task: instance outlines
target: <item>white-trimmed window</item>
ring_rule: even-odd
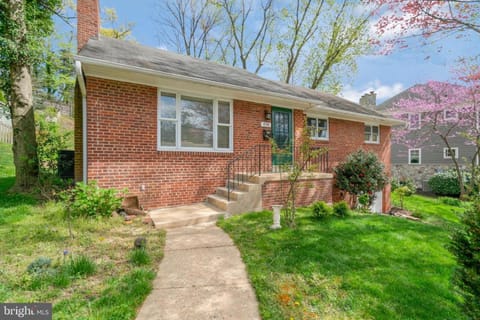
[[[408,116],[408,125],[409,129],[413,130],[420,129],[421,125],[421,114],[419,113],[409,113]]]
[[[443,158],[446,159],[451,159],[453,158],[458,159],[459,155],[459,152],[458,147],[454,147],[452,148],[444,148],[443,151]]]
[[[379,127],[380,126],[376,125],[365,124],[364,135],[364,141],[367,143],[379,143],[380,141],[380,132]]]
[[[454,110],[444,110],[443,112],[444,120],[447,121],[454,121],[458,120],[458,113]]]
[[[158,150],[165,150],[206,151],[232,151],[233,147],[233,117],[232,102],[227,100],[211,98],[200,97],[192,95],[168,92],[158,91]]]
[[[419,148],[416,148],[412,149],[408,149],[408,164],[421,164],[421,149]]]
[[[309,130],[310,134],[311,139],[324,140],[328,140],[329,136],[329,125],[328,118],[319,117],[315,117],[311,116],[313,117],[307,117],[307,126]]]

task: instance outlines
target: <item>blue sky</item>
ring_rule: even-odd
[[[377,92],[377,102],[381,102],[398,93],[418,83],[422,83],[431,80],[448,80],[452,78],[451,71],[455,66],[455,61],[460,57],[480,53],[480,42],[477,35],[469,38],[455,39],[447,39],[441,42],[442,49],[438,50],[439,44],[424,46],[418,43],[421,39],[412,41],[409,48],[395,52],[387,56],[381,55],[369,55],[358,59],[358,72],[351,79],[350,84],[346,85],[341,95],[350,100],[357,102],[361,95],[372,90]],[[166,47],[165,43],[160,43],[157,35],[160,29],[159,25],[155,21],[155,17],[159,15],[158,0],[100,0],[100,7],[114,7],[117,11],[119,23],[134,22],[133,35],[136,41],[142,44],[155,47]],[[261,75],[276,80],[273,72],[264,71]],[[66,28],[64,24],[58,28]]]

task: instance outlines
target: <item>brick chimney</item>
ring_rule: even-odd
[[[90,38],[98,38],[99,33],[100,29],[100,21],[99,0],[78,0],[77,3],[77,51],[80,51],[83,46],[87,43]]]
[[[374,91],[370,91],[370,92],[365,94],[360,98],[359,103],[362,106],[366,108],[373,109],[376,107],[376,94]]]

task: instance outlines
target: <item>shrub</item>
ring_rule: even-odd
[[[462,227],[456,230],[453,234],[449,249],[455,255],[458,265],[454,277],[454,281],[463,297],[463,305],[465,313],[470,319],[480,319],[480,199],[476,198],[474,203],[465,213],[461,220]]]
[[[314,203],[311,208],[312,208],[313,216],[316,218],[323,218],[328,216],[332,214],[332,208],[329,206],[323,201],[319,201],[315,203]]]
[[[367,194],[360,194],[362,195],[358,196],[358,202],[360,205],[360,210],[363,212],[370,212],[370,208],[371,198],[372,197]]]
[[[28,273],[34,275],[42,275],[48,273],[52,270],[51,264],[52,260],[50,258],[44,257],[40,257],[38,258],[28,265],[27,270]]]
[[[409,179],[403,180],[393,179],[391,182],[391,191],[393,192],[398,188],[406,186],[410,190],[412,194],[416,192],[417,188],[416,185],[413,180]]]
[[[333,205],[333,212],[336,216],[343,217],[347,216],[349,214],[350,210],[349,206],[344,200],[338,202]]]
[[[44,173],[56,175],[57,171],[58,155],[58,151],[67,147],[69,138],[73,132],[62,133],[57,118],[56,108],[50,107],[41,112],[35,112],[36,125],[37,143],[38,144],[37,151],[40,170]]]
[[[396,189],[395,192],[399,197],[400,201],[400,206],[403,210],[404,206],[404,198],[410,196],[414,193],[409,187],[405,185]]]
[[[118,195],[118,191],[114,189],[109,189],[99,188],[95,181],[91,181],[87,184],[81,183],[82,182],[76,184],[75,188],[69,190],[64,192],[61,197],[66,203],[68,210],[73,217],[91,217],[100,216],[107,217],[111,216],[112,212],[120,208],[122,201],[122,197]]]
[[[441,202],[444,204],[452,206],[460,207],[462,206],[462,202],[461,200],[457,198],[445,197],[440,197],[439,200]]]
[[[370,152],[360,150],[351,154],[347,157],[346,161],[338,165],[334,170],[336,177],[336,184],[339,189],[347,192],[357,197],[363,194],[368,195],[369,199],[369,206],[373,201],[375,196],[375,192],[381,190],[388,181],[388,179],[384,172],[384,167],[375,154]]]
[[[433,192],[437,195],[444,196],[449,196],[458,197],[460,194],[460,188],[456,171],[452,170],[448,170],[448,171],[437,173],[429,179],[428,183]],[[464,184],[468,184],[470,180],[470,175],[467,173],[462,173]]]
[[[130,253],[130,262],[138,266],[146,265],[150,264],[151,260],[151,259],[147,251],[143,248],[136,248],[138,249],[133,249]]]
[[[84,255],[79,256],[71,259],[68,264],[67,266],[68,274],[72,275],[73,276],[86,276],[93,275],[96,271],[96,266],[94,262],[88,257]]]

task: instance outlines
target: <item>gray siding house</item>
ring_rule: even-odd
[[[410,180],[414,181],[418,189],[429,191],[428,181],[433,174],[450,169],[454,167],[452,157],[456,158],[461,167],[467,169],[471,164],[472,159],[478,164],[479,158],[475,156],[476,148],[466,139],[458,135],[454,134],[448,140],[452,149],[451,153],[439,136],[432,134],[426,128],[425,121],[420,113],[417,114],[404,114],[406,125],[410,125],[407,141],[409,137],[422,136],[423,138],[421,144],[408,146],[402,143],[397,142],[395,138],[395,129],[392,133],[391,155],[392,173],[392,178],[400,181],[405,180]],[[371,92],[362,96],[360,103],[386,115],[391,115],[396,103],[403,99],[407,99],[413,95],[410,91],[412,88],[423,85],[419,84],[404,91],[376,106],[375,101],[375,93]],[[462,115],[452,114],[448,110],[444,110],[442,117],[457,117]],[[458,132],[463,132],[464,128],[460,127],[454,130]]]

